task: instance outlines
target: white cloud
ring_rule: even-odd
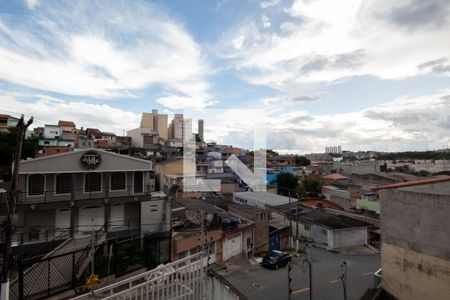
[[[320,93],[322,94],[310,95],[304,95],[288,98],[284,96],[280,97],[273,97],[267,98],[262,100],[262,103],[266,105],[276,105],[291,104],[305,102],[317,101],[322,100],[328,97],[328,93]]]
[[[32,10],[38,5],[39,5],[39,0],[26,0],[26,4],[28,8]]]
[[[29,19],[0,18],[0,79],[28,87],[71,95],[101,97],[114,97],[128,94],[132,90],[143,89],[152,86],[162,88],[166,93],[181,94],[188,100],[193,98],[202,100],[204,105],[212,101],[207,78],[210,74],[210,69],[200,47],[189,34],[182,25],[171,19],[160,9],[146,2],[110,1],[80,1],[56,3],[51,1],[40,3],[40,9],[31,13]]]
[[[260,7],[264,9],[274,6],[280,3],[280,0],[267,0],[269,1],[265,1],[261,2]]]
[[[333,114],[309,114],[305,112],[292,111],[274,116],[269,119],[270,128],[268,133],[271,137],[269,147],[299,152],[323,152],[325,146],[332,145],[342,145],[345,150],[357,150],[401,151],[414,150],[437,149],[450,146],[450,139],[447,134],[450,127],[450,91],[436,94],[414,97],[402,97],[374,107],[350,113]]]
[[[124,130],[139,127],[140,115],[119,109],[103,104],[94,104],[81,101],[67,101],[52,97],[41,95],[33,97],[31,101],[29,97],[25,95],[12,94],[0,95],[0,104],[1,102],[0,112],[13,115],[18,116],[16,112],[26,112],[26,117],[35,116],[35,121],[31,127],[43,126],[46,124],[55,124],[60,120],[69,120],[74,121],[78,128],[83,127],[97,128],[103,131],[116,133],[118,135],[122,135]]]
[[[205,107],[206,105],[210,105],[216,103],[215,101],[205,102],[204,99],[191,97],[193,98],[191,98],[177,95],[168,95],[170,96],[160,97],[155,101],[171,109],[181,109],[185,108],[194,109],[201,109]]]
[[[263,15],[265,16],[262,16],[262,23],[264,28],[270,28],[271,24],[270,20],[267,16]]]
[[[253,84],[266,85],[290,94],[296,93],[306,85],[314,83],[327,83],[353,76],[364,75],[373,75],[383,79],[399,79],[429,72],[428,68],[418,68],[425,63],[441,59],[442,61],[450,59],[448,50],[450,46],[450,7],[446,0],[434,0],[427,2],[416,0],[386,1],[366,0],[331,1],[324,0],[308,1],[296,0],[285,12],[291,16],[290,21],[280,24],[280,32],[274,31],[269,34],[263,25],[258,27],[254,23],[247,21],[237,30],[229,33],[231,42],[237,37],[244,42],[236,49],[230,41],[224,56],[233,59],[234,67],[241,72],[241,76]],[[450,74],[450,68],[446,65],[436,69],[443,74]]]
[[[407,96],[394,99],[388,102],[365,109],[348,113],[331,114],[311,113],[306,111],[288,110],[273,112],[272,107],[266,110],[267,148],[281,150],[292,153],[300,153],[323,152],[325,147],[331,145],[340,145],[346,150],[408,151],[413,150],[437,149],[450,146],[450,138],[448,134],[450,127],[450,91],[443,91],[435,94],[411,97]],[[220,143],[230,144],[242,147],[252,147],[254,124],[256,118],[253,112],[235,109],[227,112],[218,110],[216,114],[209,110],[195,116],[205,120],[205,134],[208,138]]]

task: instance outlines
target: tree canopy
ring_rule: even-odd
[[[278,194],[289,196],[289,191],[291,191],[291,196],[295,196],[293,194],[297,187],[298,183],[298,178],[294,175],[290,173],[286,173],[282,172],[282,173],[277,174],[277,182]]]
[[[304,156],[300,156],[296,155],[295,154],[294,161],[295,166],[309,166],[311,162],[310,161],[309,159]]]

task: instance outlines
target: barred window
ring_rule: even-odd
[[[55,193],[58,194],[64,194],[71,193],[72,189],[72,174],[57,174],[56,177],[56,189]]]
[[[101,183],[101,173],[89,173],[85,175],[85,192],[97,192],[102,190]]]
[[[135,193],[139,193],[143,192],[143,173],[139,171],[138,171],[134,173],[134,184],[133,182],[134,187],[134,191]]]
[[[125,177],[126,179],[125,173],[121,172],[115,172],[111,174],[111,189],[112,191],[117,190],[125,190]]]
[[[35,195],[43,195],[44,193],[45,179],[44,175],[40,174],[33,174],[28,177],[28,194],[32,196]]]

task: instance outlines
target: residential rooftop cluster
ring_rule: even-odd
[[[21,267],[12,269],[11,299],[34,297],[40,299],[51,296],[74,295],[83,291],[81,282],[90,275],[92,263],[96,275],[113,281],[143,269],[152,269],[161,264],[174,263],[200,254],[204,256],[203,267],[233,282],[232,264],[237,262],[257,263],[260,258],[275,251],[290,253],[295,261],[305,259],[315,264],[313,249],[324,257],[331,253],[335,256],[326,263],[338,266],[339,261],[363,254],[367,256],[364,264],[353,266],[360,269],[370,265],[370,279],[358,279],[358,284],[347,288],[357,295],[386,295],[402,299],[418,299],[432,293],[444,298],[449,280],[448,234],[450,205],[450,178],[441,173],[450,171],[450,163],[446,160],[404,160],[349,159],[339,147],[326,149],[325,153],[301,156],[267,151],[266,191],[254,191],[226,162],[233,154],[249,168],[253,168],[254,152],[242,148],[204,142],[202,121],[196,136],[195,161],[183,161],[183,115],[177,115],[168,125],[167,116],[154,112],[143,114],[140,127],[129,131],[122,137],[93,128],[78,128],[71,120],[33,130],[40,146],[34,157],[20,160],[18,172],[19,181],[12,236],[12,255],[15,263],[22,257]],[[203,192],[186,188],[185,168],[193,168],[195,180],[220,180],[220,191]],[[17,125],[17,120],[4,117],[4,135]],[[5,202],[10,180],[3,178],[1,194]],[[1,205],[0,216],[4,219],[8,213],[7,206]],[[34,282],[34,289],[25,288],[31,278]],[[131,152],[132,147],[141,148],[146,152]],[[274,274],[274,280],[284,281],[283,276]],[[237,290],[244,282],[235,281]],[[52,268],[60,269],[57,275]]]

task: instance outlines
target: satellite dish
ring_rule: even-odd
[[[210,213],[208,215],[207,213],[206,219],[209,225],[210,224],[211,224],[214,218],[214,215]]]
[[[185,216],[186,216],[188,220],[195,224],[201,224],[203,220],[202,216],[198,213],[194,211],[190,210],[186,210],[185,212]]]

